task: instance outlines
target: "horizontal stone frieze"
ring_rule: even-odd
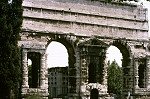
[[[118,18],[103,16],[89,15],[76,13],[59,11],[60,12],[56,11],[46,11],[38,9],[39,10],[31,10],[31,9],[26,11],[26,8],[23,15],[25,19],[26,18],[36,19],[43,20],[48,20],[47,23],[50,20],[52,20],[71,22],[83,23],[88,24],[100,25],[109,26],[119,27],[132,29],[147,30],[148,30],[148,21],[142,20],[135,20],[137,19],[131,20],[122,18]]]
[[[97,35],[98,36],[115,37],[120,37],[128,39],[148,39],[148,31],[146,30],[141,30],[125,28],[118,27],[102,26],[98,25],[81,23],[71,22],[56,21],[52,21],[31,19],[24,19],[23,23],[23,27],[22,28],[26,30],[29,30],[40,31],[38,32],[42,31],[46,33],[52,32],[53,33],[63,33],[68,34],[72,33],[76,35],[87,36]]]
[[[95,15],[111,17],[120,18],[128,19],[133,20],[148,20],[146,15],[147,13],[147,9],[143,8],[140,6],[132,7],[134,6],[126,6],[116,5],[114,6],[103,3],[97,6],[84,4],[80,3],[70,3],[54,2],[46,2],[42,1],[38,2],[37,1],[31,2],[23,1],[25,2],[23,4],[24,8],[32,9],[34,12],[35,8],[37,11],[38,9],[43,10],[53,10],[57,12],[58,11],[70,12],[80,14],[86,14]]]

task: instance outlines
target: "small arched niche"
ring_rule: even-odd
[[[92,88],[90,95],[90,99],[99,99],[98,96],[99,98],[99,94],[98,89],[94,88],[93,90]]]

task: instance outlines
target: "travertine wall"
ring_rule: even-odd
[[[91,89],[89,91],[85,87],[91,86],[91,88],[98,88],[103,88],[104,91],[99,93],[105,93],[107,96],[107,78],[106,80],[107,71],[104,65],[104,84],[93,84],[88,83],[82,84],[81,70],[82,64],[81,65],[82,58],[81,58],[79,46],[82,42],[87,42],[90,47],[92,44],[86,41],[97,39],[97,42],[102,42],[108,44],[108,46],[113,45],[119,48],[123,55],[123,67],[124,71],[128,71],[124,75],[124,91],[126,95],[129,91],[134,95],[144,95],[145,91],[149,94],[150,77],[149,72],[149,59],[150,55],[149,51],[150,49],[149,45],[148,30],[147,9],[142,8],[142,6],[131,5],[115,3],[109,3],[87,0],[23,0],[23,7],[24,8],[23,15],[22,33],[20,33],[21,39],[19,42],[19,45],[22,49],[22,55],[23,77],[22,94],[24,97],[30,93],[34,92],[35,93],[40,92],[42,97],[48,98],[48,82],[46,62],[46,56],[45,52],[48,45],[51,41],[58,41],[64,44],[68,50],[70,63],[69,66],[70,66],[69,71],[72,80],[72,84],[68,85],[73,93],[68,93],[68,97],[72,97],[76,99],[75,97],[79,97],[82,92],[87,91],[89,96]],[[41,83],[40,88],[29,88],[28,82],[27,57],[27,52],[37,52],[42,55],[41,60]],[[146,68],[146,77],[144,82],[145,84],[144,88],[139,88],[138,83],[139,77],[138,70],[140,63],[142,59],[147,60],[144,64]],[[81,96],[86,97],[86,92]],[[101,44],[97,44],[96,46],[101,46]]]
[[[99,2],[93,2],[86,0],[73,1],[71,0],[32,0],[34,1],[28,0],[24,0],[23,7],[24,5],[24,12],[23,14],[24,18],[23,25],[23,29],[30,30],[38,31],[42,31],[46,33],[72,33],[76,35],[89,36],[94,35],[110,37],[117,37],[131,39],[148,39],[148,26],[147,13],[147,9],[143,9],[142,6],[129,5],[117,4],[111,4]],[[57,1],[61,1],[62,2],[57,2]]]

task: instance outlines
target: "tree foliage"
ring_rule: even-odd
[[[107,64],[109,65],[108,70],[108,92],[111,93],[118,95],[121,95],[122,94],[123,84],[123,73],[121,67],[119,67],[117,63],[115,62],[117,61],[113,61],[111,64]]]
[[[0,99],[9,99],[10,97],[10,93],[12,92],[15,94],[17,94],[19,86],[20,76],[20,57],[18,45],[17,45],[19,37],[19,33],[21,29],[22,19],[22,0],[14,0],[10,3],[9,4],[7,0],[1,0],[0,3]]]

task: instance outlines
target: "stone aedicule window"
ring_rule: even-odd
[[[30,88],[36,88],[40,86],[40,66],[41,68],[40,64],[42,64],[40,62],[41,54],[36,52],[28,52],[27,56],[29,60],[30,59],[32,62],[32,63],[30,66],[28,63],[28,83]]]
[[[146,84],[146,61],[147,60],[143,59],[139,62],[138,72],[139,78],[138,82],[138,86],[141,88],[145,88],[146,87],[145,82]]]

